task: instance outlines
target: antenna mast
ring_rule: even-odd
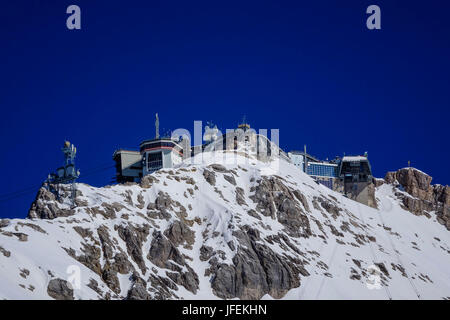
[[[160,135],[159,134],[159,120],[158,113],[156,113],[155,128],[155,139],[159,139]]]
[[[59,192],[60,188],[60,184],[70,184],[70,190],[71,208],[74,208],[76,205],[75,201],[76,195],[76,188],[75,183],[80,175],[80,171],[76,169],[75,164],[75,159],[77,151],[76,147],[68,141],[65,141],[62,151],[64,155],[64,166],[57,169],[56,173],[50,173],[45,183],[50,191],[56,194],[57,199],[61,198]],[[52,186],[52,185],[56,185],[56,189]]]

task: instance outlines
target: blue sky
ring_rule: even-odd
[[[433,176],[434,183],[449,184],[450,174],[445,162],[450,156],[448,147],[450,50],[449,3],[442,1],[95,1],[76,0],[65,1],[16,0],[0,3],[1,38],[0,105],[2,109],[0,120],[1,158],[0,217],[25,217],[37,189],[49,172],[54,171],[62,162],[61,145],[67,138],[78,147],[78,162],[82,175],[80,181],[99,186],[110,183],[115,169],[95,170],[112,165],[112,152],[119,147],[136,148],[141,140],[154,136],[154,113],[158,111],[163,129],[185,128],[192,130],[194,120],[213,121],[222,129],[235,127],[244,114],[254,128],[280,128],[280,145],[286,150],[300,149],[307,143],[309,152],[320,158],[368,152],[375,176],[383,177],[386,172],[406,166],[408,162]],[[80,5],[82,13],[82,30],[73,31],[66,29],[66,7],[71,4]],[[380,5],[382,15],[382,30],[369,31],[366,27],[366,7],[372,4]],[[10,194],[26,189],[22,195]]]

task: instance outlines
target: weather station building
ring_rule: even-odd
[[[350,198],[361,203],[371,206],[375,206],[375,200],[373,194],[373,179],[371,167],[367,154],[355,156],[345,156],[342,158],[337,157],[331,161],[322,161],[308,154],[305,146],[304,151],[292,151],[288,153],[291,162],[301,170],[313,178],[317,183],[321,184]]]
[[[142,155],[143,169],[142,171],[144,176],[152,173],[160,169],[165,168],[170,168],[182,162],[183,158],[183,150],[180,144],[169,138],[155,138],[155,139],[143,141],[140,145],[140,154]]]
[[[335,162],[322,161],[311,155],[306,152],[306,144],[304,147],[304,151],[292,151],[288,153],[291,162],[301,170],[309,175],[317,182],[331,189],[335,189],[336,180],[338,176],[338,164]]]
[[[340,162],[338,174],[339,188],[336,190],[342,193],[347,197],[370,206],[375,206],[373,178],[371,166],[368,157],[367,152],[363,155],[355,156],[344,156]]]
[[[250,124],[246,123],[245,119],[238,125],[236,129],[228,131],[224,134],[218,134],[216,126],[213,130],[216,130],[216,136],[208,137],[207,142],[202,147],[202,151],[227,150],[237,150],[240,145],[245,146],[247,150],[256,155],[260,161],[266,161],[273,158],[274,155],[278,155],[282,159],[291,162],[291,160],[286,152],[283,151],[277,144],[277,142],[271,141],[266,135],[256,132],[256,130],[251,128]],[[206,131],[211,131],[211,128],[206,127]]]
[[[315,181],[333,190],[336,189],[336,180],[338,176],[338,171],[339,165],[335,163],[323,162],[307,162],[307,174],[311,176]]]
[[[116,164],[116,180],[118,183],[133,182],[139,182],[142,177],[163,168],[170,168],[177,164],[181,163],[183,159],[183,149],[179,141],[166,137],[160,137],[159,132],[159,121],[158,114],[156,114],[155,127],[155,139],[145,140],[140,143],[139,151],[121,149],[114,151],[113,158]]]
[[[321,161],[306,152],[306,144],[304,147],[304,151],[299,151],[295,150],[288,152],[288,155],[291,160],[292,164],[293,164],[298,167],[304,172],[307,172],[306,165],[309,162],[319,162]]]

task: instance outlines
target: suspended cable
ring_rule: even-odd
[[[35,185],[35,186],[24,188],[13,192],[7,193],[0,195],[0,200],[4,198],[6,198],[14,196],[17,194],[19,194],[25,192],[33,191],[39,188],[42,185]]]
[[[32,187],[29,187],[12,192],[1,195],[0,196],[0,203],[8,201],[27,195],[27,194],[36,193],[42,185],[43,184],[39,185],[36,185]],[[116,166],[114,165],[110,165],[106,167],[99,167],[88,170],[86,171],[89,173],[83,175],[82,177],[88,177],[101,172],[112,168]]]
[[[337,250],[336,251],[338,244],[335,240],[335,242],[332,254],[329,260],[328,266],[328,270],[330,267],[332,262],[333,262],[335,254]],[[326,276],[327,277],[324,273],[322,279],[322,280],[318,291],[315,298],[317,300],[320,295],[321,292],[325,281]]]
[[[366,239],[369,243],[369,245],[372,257],[373,264],[376,265],[376,261],[377,261],[374,249],[373,248],[371,241],[370,242],[369,237],[366,228],[363,227],[366,237]],[[365,227],[366,226],[367,226],[365,222],[360,208],[361,206],[362,205],[358,203],[357,206],[359,215],[361,220]],[[388,288],[387,285],[383,285],[383,287],[385,290],[387,297],[388,295],[389,300],[392,300],[392,297]]]
[[[384,230],[388,238],[395,255],[397,259],[397,261],[401,266],[412,288],[419,300],[421,300],[421,296],[417,288],[408,274],[397,251],[391,236],[388,231],[385,227],[384,218],[383,220],[381,212],[380,210],[379,216]]]
[[[308,285],[311,281],[311,274],[307,279],[306,277],[305,285],[304,283],[303,288],[301,288],[299,295],[299,300],[302,300],[308,286]],[[327,242],[324,240],[321,245],[320,249],[318,251],[319,255],[322,252],[323,248]]]
[[[8,197],[1,199],[0,198],[0,203],[15,199],[26,195],[29,194],[36,193],[37,190],[35,189],[33,190],[32,190],[20,193],[13,196]]]

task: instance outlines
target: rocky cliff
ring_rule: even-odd
[[[445,225],[448,230],[450,230],[450,187],[441,185],[431,185],[432,177],[419,170],[412,168],[404,168],[397,171],[387,173],[383,181],[378,180],[378,185],[385,183],[392,185],[396,189],[393,194],[400,199],[403,208],[417,215],[425,215],[429,217],[436,214],[437,220],[440,224]]]

